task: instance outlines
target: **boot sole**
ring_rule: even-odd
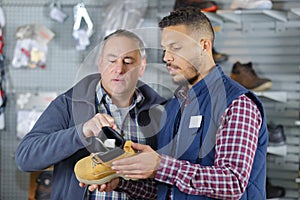
[[[272,82],[267,82],[257,87],[252,89],[252,91],[256,92],[263,91],[270,89],[272,86]]]
[[[78,181],[88,185],[96,184],[101,185],[111,181],[111,180],[120,177],[118,178],[122,178],[126,180],[138,180],[136,179],[129,179],[124,177],[124,176],[117,174],[112,174],[110,175],[109,175],[101,179],[95,180],[90,180],[82,179],[77,177]]]

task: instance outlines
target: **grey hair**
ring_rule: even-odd
[[[103,41],[102,41],[100,46],[99,49],[99,55],[101,55],[104,47],[109,38],[116,37],[127,37],[127,38],[135,40],[138,44],[140,55],[142,59],[146,58],[146,52],[144,43],[139,36],[132,32],[127,30],[121,29],[119,29],[114,32],[104,37]]]

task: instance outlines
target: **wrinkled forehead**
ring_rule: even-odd
[[[103,55],[114,55],[119,57],[120,56],[131,54],[131,55],[135,55],[135,54],[139,55],[139,48],[138,43],[136,40],[129,38],[121,36],[115,36],[117,37],[112,37],[108,39],[103,49]]]

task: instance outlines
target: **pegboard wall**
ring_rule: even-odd
[[[8,103],[6,108],[5,117],[6,125],[5,130],[0,131],[1,153],[1,163],[0,167],[1,173],[0,200],[13,199],[27,199],[29,190],[29,173],[20,172],[17,168],[14,159],[14,153],[19,141],[16,137],[16,94],[19,92],[34,92],[53,91],[59,93],[66,90],[73,85],[79,65],[86,55],[88,51],[75,51],[75,41],[72,35],[72,30],[74,21],[73,16],[73,6],[78,2],[70,1],[66,5],[62,4],[63,11],[68,14],[67,20],[63,23],[52,21],[48,15],[50,9],[47,2],[43,1],[1,1],[0,4],[5,14],[6,24],[4,28],[5,42],[4,54],[5,56],[6,76]],[[53,39],[48,43],[48,51],[45,69],[38,68],[34,69],[23,68],[17,69],[12,67],[11,63],[16,42],[15,34],[18,27],[29,24],[42,24],[51,30],[55,35]],[[98,4],[95,4],[87,9],[95,25],[95,32],[91,39],[92,44],[96,42],[100,37],[100,24],[103,16],[102,5]]]
[[[5,129],[0,131],[0,142],[1,146],[0,155],[1,162],[0,167],[0,200],[19,199],[27,199],[29,188],[29,173],[20,172],[17,168],[14,159],[14,154],[19,141],[16,137],[16,129],[17,125],[16,118],[16,94],[19,92],[55,92],[60,93],[68,89],[75,83],[81,63],[102,37],[101,25],[105,14],[105,7],[109,1],[75,1],[71,0],[65,1],[61,1],[62,10],[69,16],[64,23],[59,23],[49,18],[49,4],[57,1],[28,0],[23,1],[17,0],[0,1],[0,5],[4,12],[6,20],[6,24],[4,28],[5,44],[4,50],[6,74],[6,84],[8,99],[5,115],[6,126]],[[23,68],[13,68],[11,64],[16,43],[15,35],[17,28],[29,24],[40,24],[45,26],[51,30],[55,35],[52,40],[48,43],[48,51],[45,69],[37,68],[33,69]],[[73,15],[73,8],[76,4],[84,2],[94,26],[94,33],[90,39],[90,44],[85,51],[77,51],[75,48],[75,41],[72,35],[74,22]]]

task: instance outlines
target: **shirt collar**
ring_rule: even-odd
[[[178,87],[175,92],[175,96],[179,99],[185,99],[187,98],[187,94],[189,89],[188,90],[188,86],[184,85],[183,85],[179,87]]]
[[[107,95],[107,94],[103,88],[101,84],[101,81],[98,82],[96,89],[96,96],[100,104],[104,102],[107,102],[108,104],[112,104],[112,101],[109,95]],[[135,88],[135,91],[133,97],[133,101],[132,105],[136,105],[140,103],[144,100],[144,97],[140,90],[137,88]]]

